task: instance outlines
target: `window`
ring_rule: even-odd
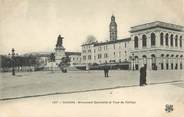
[[[94,60],[96,60],[96,56],[94,56]]]
[[[83,60],[86,60],[86,56],[83,56]]]
[[[175,47],[178,47],[178,35],[176,35],[175,38]]]
[[[164,54],[161,54],[161,65],[160,63],[161,66],[162,71],[164,68]]]
[[[101,59],[102,57],[102,55],[100,54],[98,54],[98,59]]]
[[[91,53],[91,50],[88,50],[88,53]]]
[[[83,53],[86,53],[86,50],[83,50]]]
[[[104,58],[108,58],[108,54],[106,52],[104,55]]]
[[[170,38],[170,44],[172,48],[173,46],[173,35],[171,35]]]
[[[137,35],[134,39],[134,47],[137,48],[138,48],[138,39]]]
[[[127,45],[126,44],[125,42],[125,49]]]
[[[151,33],[151,46],[155,46],[156,42],[156,38],[155,40],[156,37],[154,33]]]
[[[94,49],[94,53],[96,53],[96,49]]]
[[[180,47],[182,47],[182,36],[180,36]]]
[[[91,60],[91,55],[88,55],[88,60]]]
[[[160,45],[164,46],[163,45],[163,36],[164,36],[162,32],[160,35]]]
[[[145,47],[147,46],[147,39],[146,35],[143,35],[142,38],[142,46]]]
[[[165,43],[167,47],[168,45],[168,32],[165,36]]]

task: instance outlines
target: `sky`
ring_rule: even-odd
[[[66,51],[81,51],[81,44],[86,41],[87,36],[91,35],[95,36],[98,41],[104,41],[109,40],[109,28],[110,18],[113,13],[116,18],[116,20],[118,27],[118,38],[120,39],[125,38],[130,36],[130,27],[138,25],[155,21],[162,21],[176,24],[184,26],[184,0],[0,0],[0,54],[8,54],[13,47],[17,51],[15,52],[21,54],[31,52],[50,52],[54,51],[58,35],[61,34],[64,38],[64,46],[66,49]]]

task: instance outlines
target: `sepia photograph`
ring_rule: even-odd
[[[184,0],[0,0],[0,117],[183,117],[184,115],[184,15]]]

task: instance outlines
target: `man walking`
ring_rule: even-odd
[[[141,67],[140,70],[140,84],[138,85],[143,86],[144,82],[143,84],[143,78],[144,80],[143,76],[144,78],[143,73],[144,75],[143,71],[144,73],[144,67]]]
[[[108,65],[107,67],[107,61],[104,66],[104,73],[105,77],[108,77],[109,69]]]
[[[144,76],[143,83],[145,85],[147,85],[146,80],[147,72],[146,74],[147,69],[146,65],[144,65],[144,69],[143,76]]]
[[[140,70],[140,86],[147,85],[146,80],[146,65],[145,65],[141,67]]]

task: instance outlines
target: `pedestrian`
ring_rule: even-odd
[[[107,66],[107,62],[105,62],[104,69],[104,73],[105,77],[108,77],[109,69],[108,64]]]
[[[146,80],[147,82],[146,76],[147,78],[147,69],[146,65],[144,65],[144,69],[143,72],[144,70],[143,75],[143,84],[146,85],[147,85]]]
[[[147,68],[146,70],[146,65],[145,65],[141,67],[140,70],[140,86],[147,85],[146,80],[146,72]]]
[[[144,72],[144,68],[143,65],[140,69],[140,84],[138,85],[143,86],[144,82],[143,84],[144,80],[144,74],[143,76]]]

